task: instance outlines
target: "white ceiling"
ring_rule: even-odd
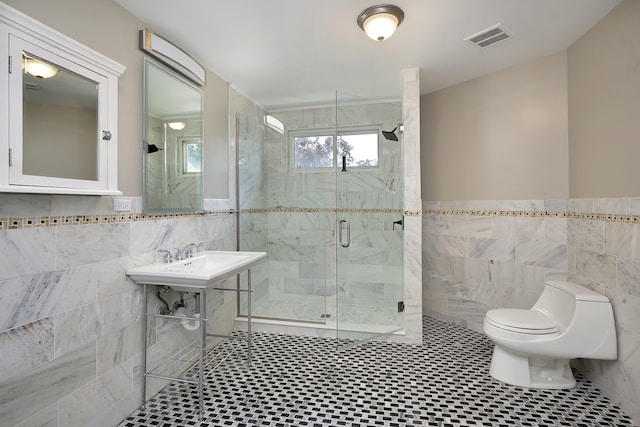
[[[288,108],[332,103],[337,91],[374,99],[399,99],[401,94],[401,70],[409,68],[420,68],[421,94],[427,93],[512,66],[564,50],[616,6],[621,0],[393,0],[405,12],[405,19],[393,36],[384,42],[377,42],[368,38],[356,23],[357,16],[364,9],[378,3],[373,0],[166,0],[115,0],[159,34],[179,46],[225,81],[269,111]],[[462,39],[498,23],[513,37],[483,50]]]

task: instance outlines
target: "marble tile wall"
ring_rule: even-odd
[[[618,339],[618,361],[576,360],[574,365],[627,413],[640,423],[640,402],[637,398],[640,387],[640,249],[640,199],[621,198],[614,199],[495,201],[423,202],[423,305],[425,313],[464,324],[471,329],[481,331],[483,317],[488,309],[503,307],[529,308],[537,299],[546,280],[553,278],[567,278],[606,295],[613,305]]]
[[[397,288],[402,285],[402,232],[392,230],[392,223],[402,216],[401,146],[396,142],[382,142],[382,166],[379,171],[353,172],[337,175],[328,172],[292,171],[289,164],[289,140],[286,132],[282,135],[270,130],[266,142],[267,178],[266,199],[268,214],[269,290],[268,297],[292,301],[307,301],[316,297],[321,308],[325,297],[336,293],[336,260],[335,247],[336,241],[335,208],[339,207],[342,216],[350,221],[352,247],[340,256],[340,263],[350,264],[345,274],[338,278],[337,291],[342,295],[341,302],[346,303],[357,301],[362,304],[390,304],[384,293],[374,291],[378,286]],[[285,124],[286,131],[335,128],[337,115],[340,126],[380,125],[385,129],[393,129],[400,120],[400,110],[397,105],[381,103],[362,105],[318,108],[272,113]],[[316,321],[324,313],[319,310]]]
[[[341,101],[339,108],[329,107],[271,113],[291,130],[334,128],[337,120],[340,127],[374,125],[390,131],[405,117],[405,135],[403,145],[410,155],[403,155],[400,143],[384,141],[382,145],[382,166],[379,171],[353,172],[336,177],[330,173],[292,172],[289,168],[289,149],[286,136],[271,130],[264,131],[263,111],[249,100],[232,90],[231,94],[232,128],[239,132],[232,142],[239,141],[238,154],[240,213],[240,248],[248,250],[267,250],[269,254],[268,271],[258,271],[255,297],[276,300],[265,305],[270,308],[279,301],[317,302],[320,307],[334,304],[336,290],[340,292],[342,302],[366,302],[372,304],[388,304],[402,298],[405,302],[405,335],[400,339],[409,342],[421,342],[422,333],[421,280],[421,221],[419,175],[419,79],[417,70],[406,70],[403,75],[403,104],[375,103],[349,104]],[[336,208],[351,221],[353,249],[339,255],[339,262],[350,262],[345,277],[336,278]],[[391,225],[405,214],[405,233]],[[295,319],[295,315],[284,312],[276,317]],[[254,304],[254,314],[260,315],[260,304]],[[412,183],[404,186],[408,170]]]
[[[235,218],[227,212],[193,215],[145,217],[138,212],[122,215],[111,213],[111,197],[0,194],[0,299],[3,309],[0,314],[0,424],[22,426],[102,426],[115,425],[140,404],[141,388],[140,355],[142,347],[142,331],[141,288],[127,279],[125,272],[128,267],[153,262],[158,248],[176,248],[191,242],[200,242],[204,249],[235,249]],[[193,338],[175,322],[149,322],[150,366],[183,348]],[[213,293],[208,296],[209,310],[214,318],[213,329],[225,334],[232,329],[236,311],[235,297]],[[150,298],[150,311],[157,311],[162,302],[153,294]],[[164,384],[160,380],[150,383],[150,396]],[[171,292],[164,297],[172,303],[178,296]],[[140,200],[134,200],[134,206],[141,206]],[[185,367],[176,365],[175,371]]]

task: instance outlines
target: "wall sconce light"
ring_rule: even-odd
[[[24,68],[26,72],[38,78],[49,78],[57,75],[58,69],[46,63],[36,59],[25,56],[23,56],[24,62]]]
[[[402,22],[404,18],[404,12],[398,7],[394,5],[388,5],[378,5],[370,7],[361,12],[357,19],[358,26],[365,31],[368,37],[374,40],[382,41],[388,38],[394,33],[396,29]]]
[[[167,124],[171,129],[179,131],[184,129],[186,127],[186,123],[184,122],[171,122]]]
[[[269,115],[265,115],[264,117],[264,121],[265,125],[272,129],[281,134],[284,134],[284,126],[282,122],[273,116]]]
[[[200,86],[204,86],[206,82],[206,71],[202,66],[183,50],[169,41],[160,36],[149,29],[144,29],[139,31],[139,48],[146,53],[172,68],[195,83]]]

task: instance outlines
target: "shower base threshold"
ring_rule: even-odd
[[[337,326],[335,320],[328,320],[324,322],[308,322],[292,320],[286,320],[252,317],[251,327],[253,331],[261,332],[308,336],[314,336],[335,338]],[[359,339],[358,334],[390,336],[390,341],[397,341],[392,337],[402,337],[406,334],[404,328],[391,329],[387,326],[358,324],[345,322],[340,324],[340,337]],[[246,331],[247,321],[246,317],[240,316],[235,318],[236,330]]]

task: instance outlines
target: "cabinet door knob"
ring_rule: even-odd
[[[113,134],[109,131],[103,130],[102,133],[102,139],[108,141],[111,139],[112,135]]]

